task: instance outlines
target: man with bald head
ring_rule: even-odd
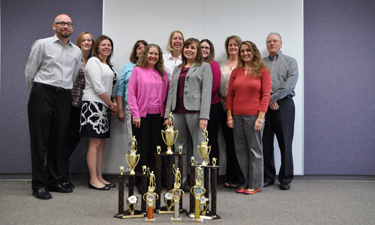
[[[81,52],[79,48],[71,42],[69,38],[73,31],[73,24],[71,18],[64,13],[56,17],[52,26],[55,31],[55,35],[51,37],[37,40],[32,46],[30,55],[26,65],[25,74],[27,84],[31,92],[28,103],[28,113],[31,148],[32,172],[32,183],[33,195],[39,199],[51,199],[52,197],[49,191],[65,193],[71,193],[72,189],[60,183],[61,175],[61,166],[60,157],[62,149],[63,138],[68,124],[72,101],[71,90],[79,71],[81,58]]]
[[[292,150],[292,144],[294,131],[295,109],[293,98],[295,94],[294,90],[298,79],[298,68],[297,61],[292,57],[285,55],[281,52],[282,42],[280,34],[272,31],[267,37],[266,44],[269,56],[262,59],[270,71],[272,81],[269,108],[266,115],[263,136],[263,149],[264,171],[264,187],[274,184],[276,173],[274,162],[274,137],[276,134],[281,154],[281,164],[278,177],[280,183],[279,188],[282,190],[289,190],[294,176]]]

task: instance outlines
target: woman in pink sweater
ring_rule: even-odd
[[[227,123],[228,127],[233,128],[234,141],[236,154],[240,167],[245,179],[245,183],[236,191],[238,193],[253,194],[259,191],[259,188],[263,187],[263,156],[262,139],[264,119],[267,110],[270,97],[271,81],[269,70],[263,62],[258,49],[255,44],[249,41],[244,41],[240,46],[238,65],[232,72],[229,84],[226,107],[227,111]]]
[[[154,154],[158,145],[162,146],[163,144],[162,138],[160,133],[163,128],[165,106],[169,85],[168,75],[164,70],[162,52],[158,45],[150,44],[145,48],[132,72],[129,82],[128,102],[133,121],[133,131],[138,143],[138,152],[141,156],[138,164],[135,169],[136,172],[141,172],[143,164],[150,167],[151,171],[155,171],[156,167],[156,158]],[[136,186],[141,194],[141,180],[136,178]]]

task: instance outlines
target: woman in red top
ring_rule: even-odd
[[[226,106],[227,112],[227,124],[233,131],[236,155],[242,172],[245,178],[245,182],[236,193],[255,194],[263,185],[263,156],[262,139],[264,119],[270,97],[271,81],[269,70],[263,62],[259,51],[255,44],[249,41],[244,41],[240,46],[238,65],[231,74],[227,96],[227,102]]]

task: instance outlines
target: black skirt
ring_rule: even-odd
[[[110,123],[111,113],[110,108],[105,105],[99,102],[83,101],[82,104],[81,110],[80,125],[81,123],[80,133],[81,137],[98,138],[110,138]]]

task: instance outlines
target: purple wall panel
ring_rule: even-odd
[[[374,130],[375,118],[372,114],[375,110],[373,102],[375,94],[375,65],[373,61],[375,29],[375,2],[371,0],[338,0],[326,1],[320,0],[310,1],[306,0],[304,4],[305,66],[305,174],[334,174],[375,175],[375,128]],[[37,39],[54,35],[52,24],[55,17],[62,12],[68,14],[74,22],[74,31],[71,39],[75,42],[79,33],[86,30],[92,32],[95,38],[102,33],[102,1],[94,0],[39,1],[19,0],[2,0],[1,5],[1,70],[0,113],[0,173],[31,173],[27,111],[27,104],[29,93],[24,76],[24,68],[33,42]],[[84,139],[73,156],[72,172],[87,172],[85,157],[87,145]]]
[[[375,94],[375,80],[374,76],[375,65],[372,61],[374,53],[375,19],[375,2],[370,0],[348,0],[342,1],[338,0],[330,1],[319,0],[319,1],[304,1],[305,82],[305,174],[334,174],[375,175],[375,118],[372,114],[375,110],[374,98]]]
[[[74,29],[71,40],[75,43],[79,34],[84,31],[90,31],[96,37],[102,33],[102,1],[94,0],[82,0],[78,1],[72,0],[61,1],[53,0],[48,1],[10,0],[3,0],[1,3],[1,68],[0,123],[0,173],[30,173],[31,169],[29,140],[27,110],[27,105],[29,93],[25,80],[24,70],[33,42],[38,39],[48,37],[54,35],[54,31],[51,26],[56,16],[62,13],[69,15],[74,23]],[[85,158],[86,145],[85,140],[82,140],[80,151],[75,153],[73,164],[73,170],[80,172],[86,172],[87,168]],[[74,167],[75,164],[81,164],[79,168]]]

